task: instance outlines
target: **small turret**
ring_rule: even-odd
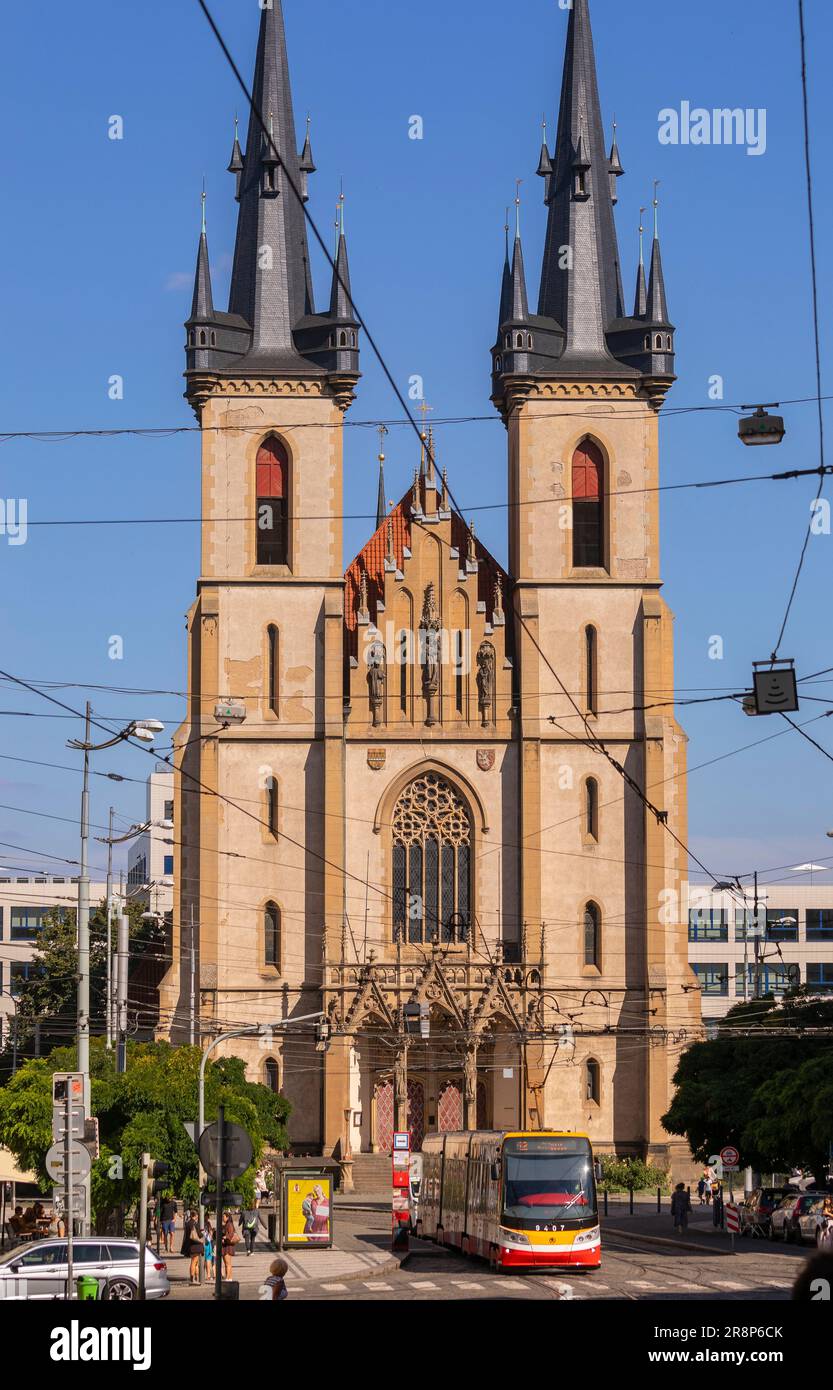
[[[300,184],[300,189],[304,203],[309,202],[309,175],[316,172],[316,168],[311,151],[310,130],[311,119],[308,114],[307,118],[305,143],[299,158],[299,168],[301,177]]]
[[[622,166],[616,136],[617,124],[614,117],[613,126],[613,140],[608,163],[611,201],[615,206],[618,201],[617,181],[625,172]]]
[[[228,173],[233,173],[236,177],[235,199],[239,202],[241,195],[241,183],[244,166],[244,156],[239,142],[238,131],[238,118],[235,114],[234,125],[234,137],[232,153],[228,168]]]

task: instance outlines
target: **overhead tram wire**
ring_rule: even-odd
[[[769,474],[747,475],[680,483],[660,484],[647,487],[613,490],[606,493],[607,498],[692,490],[708,490],[714,488],[771,481],[792,481],[807,476],[818,476],[821,470],[817,468],[787,470]],[[27,518],[27,527],[70,527],[181,525],[202,525],[202,516],[150,517],[72,518]],[[522,508],[542,506],[563,506],[564,498],[548,497],[509,502],[477,503],[466,505],[454,503],[461,516],[477,513],[518,510]],[[337,521],[375,521],[375,513],[299,514],[298,522]],[[235,517],[227,516],[223,519],[226,524],[238,525],[253,524],[258,518],[254,516]],[[825,473],[833,471],[832,467],[825,467]]]
[[[139,437],[151,440],[168,438],[184,434],[221,433],[261,433],[261,426],[239,425],[189,425],[107,428],[73,428],[58,430],[0,431],[0,444],[22,440],[49,443],[69,442],[77,438]],[[324,421],[292,422],[292,429],[364,429],[376,432],[383,423],[387,428],[408,427],[409,420],[396,417],[382,420],[346,420],[334,423]],[[740,415],[744,408],[741,404],[724,403],[673,407],[665,404],[662,411],[664,420],[692,414],[727,413]],[[501,424],[498,414],[434,417],[434,427],[485,423]],[[781,406],[810,404],[833,399],[833,395],[781,399]],[[574,418],[574,413],[565,411],[541,411],[528,423],[533,427],[539,421],[555,418]],[[602,411],[594,412],[591,404],[585,411],[586,418],[610,418]],[[653,418],[653,409],[640,414],[632,413],[630,419]]]
[[[821,389],[822,381],[820,324],[812,164],[811,155],[804,0],[798,0],[800,40],[805,172],[807,196],[814,338],[820,466],[818,470],[820,477],[819,485],[808,523],[797,567],[779,632],[771,657],[773,663],[777,660],[796,595],[808,548],[818,504],[821,498],[826,474],[824,416]]]

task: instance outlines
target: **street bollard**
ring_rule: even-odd
[[[606,1187],[604,1190],[604,1213],[606,1217],[608,1214],[608,1191]]]
[[[657,1191],[657,1214],[661,1214],[661,1187],[658,1186]]]
[[[629,1214],[632,1216],[634,1213],[634,1191],[632,1185],[629,1189]]]

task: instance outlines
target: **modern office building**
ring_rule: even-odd
[[[150,910],[166,918],[172,910],[174,891],[174,831],[163,826],[163,822],[172,822],[174,814],[174,771],[165,764],[157,764],[147,780],[145,821],[150,823],[148,829],[131,843],[128,850],[127,892],[130,897],[144,902]]]
[[[78,893],[78,877],[41,876],[0,877],[0,1037],[7,1038],[20,994],[33,969],[33,956],[39,933],[45,921],[60,912],[77,909]],[[90,884],[90,903],[93,908],[106,899],[106,887],[104,883],[95,882]]]
[[[804,882],[760,885],[758,893],[758,911],[756,916],[753,890],[744,885],[746,895],[691,886],[689,892],[689,962],[701,985],[703,1020],[721,1017],[735,1004],[771,993],[780,994],[800,983],[820,992],[833,992],[833,884],[809,885]]]

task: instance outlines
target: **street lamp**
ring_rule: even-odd
[[[742,405],[742,409],[755,409],[754,415],[741,418],[739,422],[739,439],[746,445],[774,445],[782,443],[785,433],[783,417],[769,415],[764,404],[756,407]],[[779,403],[768,403],[776,408]]]
[[[135,737],[144,743],[151,743],[157,734],[164,730],[164,723],[155,719],[134,720],[112,738],[96,744],[91,741],[92,706],[87,700],[85,716],[85,736],[83,740],[70,740],[67,746],[84,752],[82,796],[81,803],[81,853],[78,891],[77,936],[78,970],[77,1005],[77,1069],[87,1079],[89,1075],[90,1003],[89,871],[88,863],[89,819],[89,758],[91,752],[100,751]]]

